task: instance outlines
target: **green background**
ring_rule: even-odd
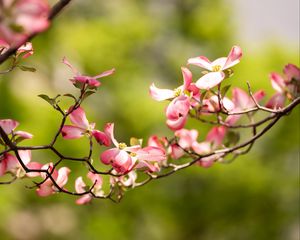
[[[68,80],[72,75],[69,69],[60,62],[65,55],[81,72],[92,76],[113,67],[117,70],[114,75],[103,79],[99,91],[87,100],[83,105],[91,122],[95,122],[100,130],[106,122],[115,122],[116,138],[125,142],[132,136],[146,139],[152,134],[172,136],[165,124],[164,108],[166,104],[153,101],[148,93],[149,85],[154,81],[157,86],[172,89],[180,85],[182,80],[180,67],[185,65],[188,58],[203,55],[212,59],[227,55],[232,45],[241,45],[244,55],[240,64],[235,67],[235,74],[229,83],[246,89],[246,81],[250,81],[253,90],[266,89],[269,98],[273,93],[268,76],[271,71],[281,72],[284,65],[289,62],[299,64],[299,55],[293,48],[271,42],[255,51],[247,51],[247,44],[236,40],[235,22],[231,7],[220,0],[152,1],[131,0],[103,2],[90,0],[73,2],[53,23],[52,27],[33,41],[35,53],[25,64],[38,68],[36,74],[17,70],[0,78],[0,118],[10,118],[18,120],[21,124],[18,129],[34,133],[34,138],[26,144],[48,144],[59,124],[59,115],[45,102],[36,96],[42,93],[53,96],[59,93],[76,93],[76,90]],[[123,200],[118,204],[105,200],[94,201],[90,206],[75,206],[75,198],[62,194],[57,194],[47,198],[38,198],[34,191],[24,187],[31,185],[30,181],[18,181],[10,185],[0,185],[0,239],[72,239],[165,240],[169,239],[238,240],[299,239],[299,107],[285,117],[269,132],[259,140],[248,155],[239,158],[231,164],[217,164],[208,170],[195,166],[177,173],[167,178],[152,182],[144,187],[127,192]],[[60,139],[58,144],[64,153],[80,156],[87,151],[87,143],[83,140],[65,141]],[[34,152],[34,161],[55,161],[54,156],[47,152]],[[202,124],[189,123],[200,132],[200,140],[205,138],[208,127]],[[71,178],[84,173],[73,164]],[[98,149],[94,155],[95,163],[98,159]],[[71,182],[67,187],[72,188]]]

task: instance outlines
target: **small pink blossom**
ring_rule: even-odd
[[[91,77],[92,76],[87,76],[81,75],[79,71],[71,65],[69,61],[64,57],[62,62],[68,66],[73,72],[75,76],[70,80],[73,84],[79,83],[86,84],[90,87],[99,87],[101,84],[97,79],[105,77],[110,75],[114,73],[115,71],[115,69],[114,68],[101,73],[101,74]]]
[[[41,32],[47,29],[50,23],[48,17],[50,10],[50,6],[46,0],[19,0],[13,1],[9,0],[5,0],[0,6],[0,39],[4,40],[10,45],[15,46],[23,43],[29,35]]]
[[[53,179],[60,188],[63,188],[66,184],[68,180],[68,176],[70,172],[71,172],[69,168],[65,167],[61,167],[58,171],[54,168],[53,163],[48,163],[50,164],[43,165],[41,169],[46,170],[50,173]],[[44,197],[51,195],[58,191],[57,187],[55,185],[49,177],[47,180],[40,185],[36,191],[39,196]],[[41,175],[44,179],[48,178],[46,173],[41,173]]]
[[[208,70],[209,72],[207,73],[203,76],[196,82],[196,86],[200,89],[207,89],[205,90],[212,88],[216,86],[225,79],[226,75],[224,71],[225,70],[230,68],[239,63],[240,59],[242,56],[242,51],[240,47],[238,46],[233,46],[230,52],[227,57],[218,58],[212,62],[209,61],[206,57],[202,56],[197,57],[188,59],[188,64],[190,64],[195,65]]]
[[[88,119],[86,117],[85,111],[80,107],[76,108],[74,111],[72,107],[68,110],[71,111],[70,115],[70,119],[73,125],[64,125],[61,131],[63,138],[68,139],[77,139],[83,137],[84,135],[93,136],[99,144],[103,145],[108,146],[111,144],[108,134],[108,133],[103,132],[94,129],[95,127],[95,123],[89,123]]]
[[[22,166],[19,162],[16,156],[13,155],[9,153],[5,153],[2,157],[0,164],[0,176],[3,175],[8,172],[19,178],[21,178],[25,176],[30,177],[36,177],[40,175],[40,173],[38,172],[32,172],[26,173]],[[31,162],[31,151],[29,150],[20,150],[19,149],[18,154],[24,165],[28,168],[32,170],[37,170],[41,169],[42,166],[43,165],[37,162]]]
[[[230,111],[231,113],[238,112],[249,109],[255,107],[255,103],[251,97],[243,90],[239,88],[233,88],[232,93],[232,99],[234,106],[234,108]],[[242,115],[240,114],[234,114],[229,116],[228,116],[225,121],[227,123],[231,125],[233,125],[240,119]],[[254,99],[258,102],[259,102],[264,98],[265,94],[264,90],[259,90],[253,94]]]
[[[165,150],[158,147],[149,146],[142,149],[140,145],[136,145],[128,147],[125,143],[119,143],[114,137],[114,126],[111,122],[108,126],[107,131],[113,144],[115,145],[115,148],[112,148],[105,151],[100,155],[100,159],[103,163],[107,165],[111,165],[117,173],[125,174],[131,171],[134,167],[139,168],[148,168],[149,171],[158,171],[159,169],[156,163],[162,161],[166,160]]]
[[[300,95],[300,69],[296,66],[292,64],[287,64],[289,65],[286,65],[283,71],[284,73],[284,77],[283,77],[277,73],[271,73],[269,77],[270,77],[271,83],[273,88],[276,92],[269,100],[266,105],[266,107],[274,109],[281,108],[283,108],[285,104],[286,98],[293,99]]]
[[[103,193],[102,187],[103,181],[100,175],[92,173],[93,172],[88,172],[87,177],[91,180],[93,188],[91,190],[94,195],[99,197],[104,196],[104,191]],[[87,187],[85,183],[82,178],[83,177],[78,177],[75,182],[75,189],[77,193],[83,193],[87,191]],[[92,200],[93,196],[91,193],[88,193],[83,195],[78,199],[76,200],[76,204],[81,205],[89,203]]]
[[[16,121],[11,119],[1,119],[0,122],[0,126],[4,131],[7,135],[14,134],[14,136],[21,137],[19,138],[26,139],[30,139],[34,136],[33,135],[27,132],[23,131],[13,131],[18,127],[19,123],[19,122]]]

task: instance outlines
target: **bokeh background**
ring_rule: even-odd
[[[59,93],[77,93],[68,80],[72,75],[69,69],[60,62],[64,55],[85,74],[93,75],[114,67],[118,70],[114,75],[103,80],[100,90],[84,104],[89,119],[96,122],[100,129],[105,122],[115,122],[117,138],[126,141],[132,136],[147,138],[151,134],[172,135],[164,124],[165,118],[163,112],[166,104],[154,102],[148,95],[148,87],[154,81],[159,87],[174,88],[182,83],[180,68],[189,57],[205,55],[212,59],[227,55],[232,45],[240,45],[245,53],[241,62],[236,68],[231,83],[246,89],[246,81],[250,81],[253,89],[265,89],[269,97],[273,92],[268,77],[269,71],[281,72],[284,65],[290,62],[299,65],[299,0],[261,0],[249,1],[227,0],[116,0],[110,1],[74,0],[70,5],[53,23],[52,27],[33,41],[35,53],[26,64],[38,68],[36,73],[16,71],[0,78],[0,118],[16,118],[21,124],[19,128],[33,133],[36,137],[27,144],[42,144],[50,141],[59,123],[59,116],[44,102],[36,96],[43,93],[53,96]],[[19,181],[9,186],[0,184],[0,239],[44,239],[173,240],[191,239],[216,240],[299,240],[299,107],[283,119],[257,143],[250,153],[229,164],[217,164],[208,170],[195,166],[164,179],[153,182],[144,187],[127,192],[120,204],[100,200],[86,206],[74,205],[75,198],[61,194],[45,198],[38,198],[34,191],[25,188],[31,181]],[[60,141],[61,149],[66,153],[80,156],[85,153],[87,143],[83,141]],[[51,160],[54,156],[49,153],[34,152],[35,161]],[[204,137],[208,129],[206,125],[191,123],[200,131],[200,139]],[[79,167],[72,166],[74,176],[80,173]],[[96,153],[94,159],[98,161]]]

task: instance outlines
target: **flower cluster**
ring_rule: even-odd
[[[2,0],[0,6],[0,40],[4,42],[10,46],[17,46],[25,42],[29,35],[41,32],[48,28],[49,24],[48,16],[50,11],[50,8],[47,0]]]

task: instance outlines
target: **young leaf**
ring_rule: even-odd
[[[221,90],[221,96],[224,97],[228,91],[230,89],[231,85],[228,85],[224,86]]]
[[[18,67],[23,71],[35,72],[37,70],[35,68],[22,65],[18,65],[17,67]]]
[[[44,94],[41,94],[37,96],[43,99],[51,105],[54,106],[55,102],[55,100]]]

